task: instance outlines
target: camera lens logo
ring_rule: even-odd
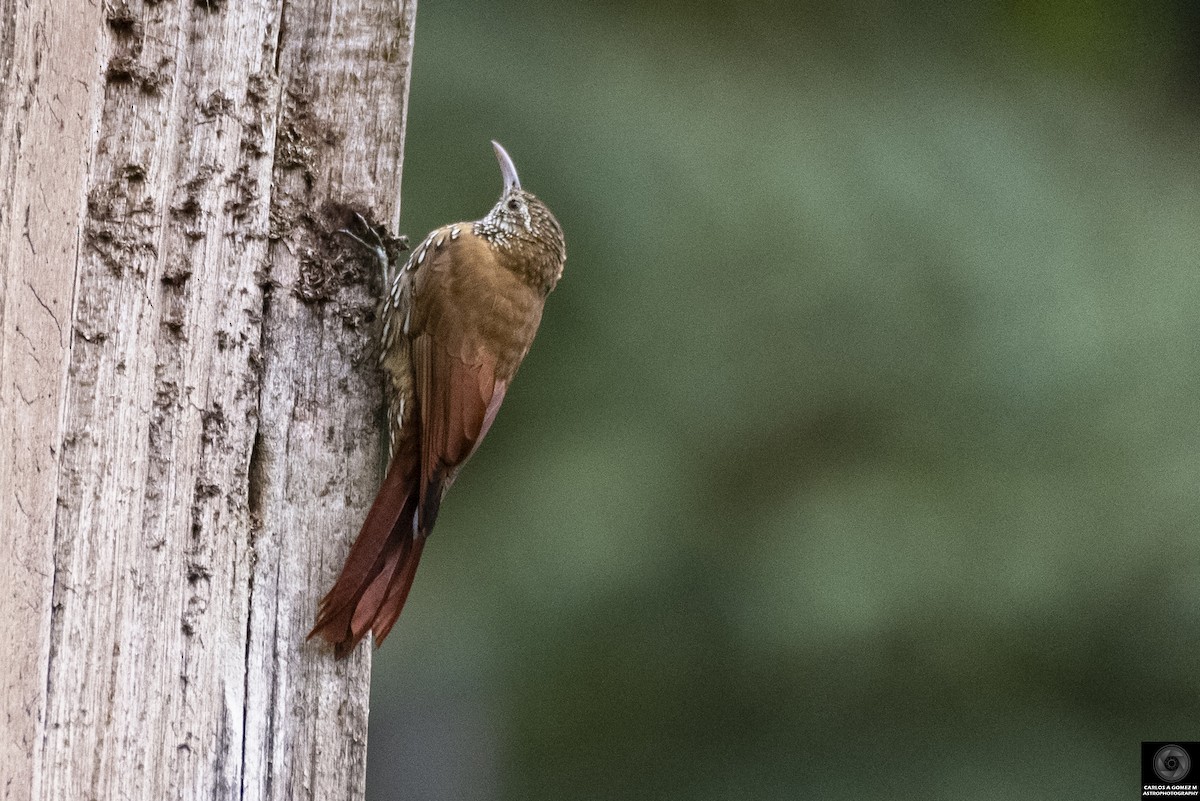
[[[1155,773],[1164,783],[1172,784],[1182,781],[1187,775],[1190,769],[1190,756],[1181,746],[1170,744],[1160,748],[1155,754],[1152,761],[1152,766]]]

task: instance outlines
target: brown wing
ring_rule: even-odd
[[[417,378],[416,387],[421,413],[420,498],[419,528],[427,533],[435,522],[441,499],[461,466],[474,452],[492,424],[505,394],[506,384],[495,377],[495,358],[485,352],[479,352],[469,361],[459,349],[451,349],[439,343],[432,333],[423,333],[414,340],[414,357]]]
[[[464,226],[455,237],[456,226],[449,226],[450,234],[433,236],[414,282],[412,353],[415,393],[420,419],[419,528],[427,533],[432,527],[442,498],[462,464],[473,454],[493,422],[513,373],[528,348],[540,318],[541,300],[510,271],[498,262],[494,248]],[[422,262],[422,250],[417,250],[417,262]]]

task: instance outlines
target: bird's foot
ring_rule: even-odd
[[[391,277],[397,271],[399,262],[404,260],[398,255],[410,249],[407,236],[393,236],[382,226],[373,225],[358,212],[353,212],[352,224],[359,232],[346,228],[339,229],[337,233],[347,236],[372,253],[377,260],[385,288],[390,286]]]

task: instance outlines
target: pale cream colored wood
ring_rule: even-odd
[[[342,664],[305,638],[320,592],[330,584],[370,502],[380,472],[379,385],[369,355],[372,276],[338,254],[331,205],[346,202],[396,221],[415,2],[327,0],[110,2],[0,0],[0,523],[0,632],[8,649],[0,676],[0,799],[362,798],[370,660],[365,648]]]
[[[54,576],[54,550],[65,389],[72,337],[72,300],[80,238],[77,225],[84,210],[90,158],[95,142],[95,114],[103,88],[96,78],[100,70],[103,34],[98,16],[83,4],[24,3],[19,0],[0,1],[0,533],[0,738],[0,800],[19,801],[40,797],[42,746],[45,736]]]

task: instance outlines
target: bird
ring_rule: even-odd
[[[378,648],[392,629],[407,599],[426,540],[434,526],[442,501],[466,461],[473,455],[492,426],[505,394],[534,340],[547,297],[561,279],[567,254],[562,227],[544,202],[521,186],[515,165],[504,147],[491,141],[504,182],[500,199],[481,220],[444,225],[429,233],[411,253],[403,267],[397,270],[373,227],[367,226],[375,242],[349,234],[376,253],[383,274],[384,290],[378,311],[379,362],[383,375],[388,422],[389,462],[383,482],[334,584],[320,602],[315,624],[307,638],[320,637],[332,645],[336,659],[344,659],[370,631]]]

